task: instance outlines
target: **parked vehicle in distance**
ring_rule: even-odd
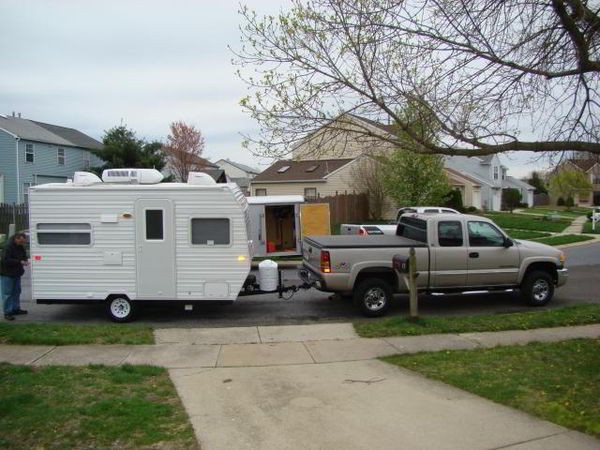
[[[405,207],[398,210],[395,223],[391,224],[342,224],[340,227],[340,234],[345,235],[356,235],[356,234],[364,236],[369,235],[380,235],[384,234],[391,235],[395,235],[397,224],[403,214],[410,213],[433,214],[438,214],[442,213],[451,214],[460,214],[459,212],[451,208],[430,206],[420,206],[416,207]]]
[[[401,217],[395,236],[324,236],[308,237],[303,240],[303,264],[299,276],[307,283],[314,282],[319,290],[353,296],[356,303],[366,316],[380,316],[386,312],[394,293],[407,293],[407,288],[403,279],[392,268],[392,257],[397,254],[407,256],[411,247],[415,248],[417,260],[417,286],[420,291],[434,295],[465,294],[479,294],[493,292],[508,292],[519,289],[523,298],[529,305],[542,306],[550,301],[556,288],[565,284],[568,276],[563,252],[550,246],[530,241],[510,239],[493,221],[479,216],[448,213],[444,214],[406,214]]]

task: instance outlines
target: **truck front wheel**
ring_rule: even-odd
[[[547,304],[552,299],[554,292],[554,283],[550,274],[544,271],[533,271],[527,274],[521,285],[521,293],[525,301],[532,306],[542,306]]]
[[[376,278],[370,278],[360,282],[354,292],[354,299],[355,303],[360,309],[365,316],[371,317],[375,317],[384,315],[388,309],[393,295],[392,290],[388,283],[383,280]]]

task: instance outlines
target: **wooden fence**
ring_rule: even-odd
[[[319,197],[311,199],[306,198],[308,203],[328,203],[330,210],[330,218],[331,224],[350,223],[360,223],[369,220],[369,206],[368,197],[366,193],[356,194],[344,192],[344,194],[340,194],[333,196],[323,197]]]
[[[23,204],[18,205],[16,204],[0,204],[0,234],[8,234],[9,230],[9,226],[12,222],[16,224],[16,231],[26,230],[28,227],[28,210],[27,205]]]

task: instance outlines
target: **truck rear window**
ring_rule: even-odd
[[[400,221],[397,227],[396,235],[415,240],[420,242],[427,243],[427,222],[423,220],[418,219],[411,217],[401,217]]]

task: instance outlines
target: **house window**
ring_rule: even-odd
[[[304,188],[304,197],[308,199],[313,199],[317,198],[317,189],[315,188]]]
[[[38,245],[90,245],[91,241],[91,225],[87,223],[39,223],[36,228]]]
[[[34,149],[33,144],[26,144],[25,154],[25,158],[26,162],[31,163],[35,162],[34,161]]]
[[[226,218],[193,218],[191,221],[191,242],[195,245],[230,245],[230,221]]]
[[[57,151],[57,161],[58,165],[65,165],[65,152],[64,148],[58,148]]]
[[[498,180],[499,174],[499,168],[496,166],[494,166],[494,180]]]
[[[164,226],[163,217],[163,209],[149,209],[145,211],[146,227],[146,241],[157,240],[163,240],[164,236],[163,231]]]
[[[28,182],[23,184],[23,194],[24,204],[27,205],[28,205],[29,201],[29,189],[32,185],[33,184]]]
[[[267,195],[267,191],[266,188],[256,188],[255,191],[255,196],[265,196]]]
[[[502,180],[505,180],[506,176],[506,169],[502,169]]]
[[[593,180],[593,184],[600,184],[600,176],[596,175],[597,176],[594,176]]]

